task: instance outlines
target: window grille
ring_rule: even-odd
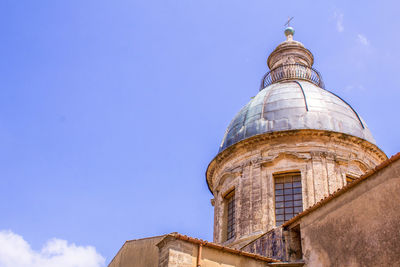
[[[299,213],[303,211],[302,196],[301,176],[300,173],[289,173],[291,174],[278,175],[274,176],[275,180],[275,207],[276,225],[278,226],[289,220],[293,217]]]
[[[227,240],[229,240],[235,237],[235,198],[234,191],[233,191],[226,196],[227,214]]]

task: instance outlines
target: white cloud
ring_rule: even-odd
[[[338,32],[342,32],[344,31],[343,20],[344,14],[340,12],[336,11],[334,13],[334,17],[336,20],[336,28]]]
[[[78,246],[74,244],[68,244],[67,241],[59,239],[52,239],[46,242],[40,251],[34,251],[30,246],[23,238],[23,237],[10,231],[0,231],[0,267],[99,267],[105,265],[105,259],[98,253],[97,253],[95,248],[91,246]]]
[[[360,34],[358,34],[357,37],[360,43],[365,46],[369,46],[369,41],[364,35]]]

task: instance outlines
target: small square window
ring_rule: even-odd
[[[285,190],[287,188],[292,188],[293,187],[292,183],[285,183],[284,186]]]
[[[288,207],[293,207],[293,201],[289,201],[284,203],[286,204],[283,206]]]
[[[275,189],[283,189],[283,184],[276,184],[275,187]]]
[[[293,195],[285,195],[284,197],[285,201],[292,200],[293,200]]]
[[[284,214],[284,209],[280,208],[281,209],[276,209],[276,215],[279,215]]]
[[[293,216],[294,218],[293,213],[288,213],[290,214],[285,214],[285,221],[290,220]]]
[[[296,200],[302,200],[302,195],[300,194],[295,194],[294,196],[293,194],[293,199]]]
[[[276,208],[283,208],[284,206],[284,202],[276,202]]]
[[[284,210],[286,215],[288,213],[293,213],[293,208],[285,208]]]
[[[285,195],[292,194],[293,194],[293,189],[284,189],[284,193]]]
[[[296,201],[294,201],[294,206],[302,206],[302,201],[300,200]]]
[[[295,214],[302,212],[302,207],[295,207],[294,209],[294,213],[297,213]]]
[[[294,194],[301,193],[302,189],[301,191],[301,187],[299,188],[294,188],[293,191]]]

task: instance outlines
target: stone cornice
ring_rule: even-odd
[[[261,144],[265,144],[266,141],[270,141],[278,138],[296,136],[304,136],[320,138],[328,138],[333,141],[337,140],[339,142],[346,143],[350,145],[354,145],[359,146],[363,149],[373,154],[382,161],[387,160],[387,157],[385,153],[375,145],[363,139],[342,133],[340,133],[329,131],[304,129],[306,130],[292,130],[260,134],[241,141],[229,147],[217,154],[207,167],[206,174],[206,180],[210,191],[212,192],[211,188],[211,180],[218,165],[222,163],[233,154],[244,148],[248,148],[252,146],[257,146]],[[264,164],[269,161],[273,161],[278,155],[276,155],[269,157],[258,157],[255,162],[253,157],[241,164],[250,164],[251,162],[259,164]],[[298,157],[308,160],[306,156],[291,152],[286,152],[293,156]],[[331,158],[335,155],[327,155]],[[337,160],[345,160],[339,157]]]

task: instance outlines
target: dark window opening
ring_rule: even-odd
[[[288,260],[291,261],[298,261],[302,259],[303,253],[302,254],[301,238],[300,225],[298,225],[290,229],[289,228],[287,232],[286,230],[285,238],[288,243],[288,252],[287,250],[288,256]]]
[[[278,226],[289,220],[293,217],[299,213],[303,211],[302,196],[301,176],[300,173],[288,173],[290,174],[275,175],[275,207],[276,225]]]

